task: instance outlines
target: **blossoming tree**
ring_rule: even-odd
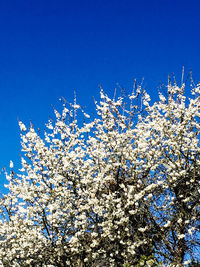
[[[200,126],[200,86],[198,85],[192,89],[192,98],[184,97],[184,83],[181,87],[169,84],[167,97],[159,93],[159,101],[150,106],[150,96],[140,87],[125,100],[121,97],[114,99],[109,98],[101,89],[101,100],[96,105],[97,116],[91,119],[76,102],[69,109],[64,103],[62,113],[55,110],[55,121],[49,120],[44,136],[36,132],[31,124],[29,129],[20,121],[22,150],[22,168],[15,173],[13,167],[7,175],[9,193],[2,196],[0,208],[0,259],[2,266],[93,266],[97,267],[116,266],[182,266],[198,260],[200,252],[200,237],[199,233],[200,223],[200,150],[199,142]],[[86,119],[78,121],[81,112]],[[139,97],[142,105],[137,105]]]

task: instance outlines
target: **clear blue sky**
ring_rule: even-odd
[[[51,103],[58,108],[61,95],[68,100],[73,102],[73,93],[76,89],[78,102],[91,108],[93,101],[92,96],[97,97],[99,92],[98,84],[101,84],[105,91],[112,95],[117,83],[124,87],[131,88],[134,78],[140,80],[143,76],[146,89],[154,96],[157,92],[157,88],[160,81],[166,83],[168,74],[175,72],[177,79],[181,79],[181,70],[184,65],[186,74],[192,69],[194,78],[198,81],[200,80],[200,1],[142,0],[57,0],[42,0],[38,1],[32,0],[0,0],[0,88],[1,92],[0,105],[0,167],[8,166],[11,158],[15,163],[19,162],[20,142],[17,118],[27,123],[31,120],[36,127],[42,127],[52,113]],[[5,182],[3,178],[1,184]]]

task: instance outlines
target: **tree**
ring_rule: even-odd
[[[34,130],[32,124],[29,129],[20,121],[22,147],[22,168],[15,173],[13,169],[7,174],[9,192],[1,198],[0,257],[2,266],[98,266],[181,266],[189,264],[198,264],[200,244],[199,236],[200,218],[200,157],[199,137],[200,125],[200,84],[192,88],[192,98],[185,98],[184,93],[184,84],[180,87],[168,83],[167,89],[168,95],[159,94],[159,101],[150,106],[150,96],[140,87],[125,100],[121,97],[112,100],[101,90],[100,94],[101,98],[100,102],[95,102],[97,115],[94,119],[90,118],[75,101],[69,110],[64,102],[62,112],[55,111],[56,120],[48,122],[46,130],[42,136]],[[84,121],[78,112],[83,113]],[[137,105],[140,97],[141,105]]]

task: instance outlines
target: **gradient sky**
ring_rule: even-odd
[[[184,65],[186,76],[192,68],[194,80],[200,81],[200,1],[142,0],[55,0],[42,0],[38,1],[32,0],[0,0],[0,88],[1,92],[0,105],[0,168],[8,166],[11,159],[18,166],[20,159],[20,134],[18,124],[18,118],[27,124],[31,120],[36,128],[43,128],[49,117],[53,114],[51,105],[59,107],[59,98],[62,97],[73,102],[74,89],[76,91],[78,102],[87,106],[87,111],[93,107],[93,97],[98,98],[100,84],[111,97],[117,84],[130,90],[133,84],[134,77],[140,81],[144,76],[144,86],[151,95],[156,95],[160,81],[166,84],[168,74],[175,73],[177,80],[181,80],[182,69]],[[2,175],[1,184],[5,182]]]

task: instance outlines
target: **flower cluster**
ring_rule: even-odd
[[[64,103],[62,113],[55,110],[55,121],[49,120],[43,136],[36,132],[32,125],[29,129],[20,121],[22,152],[21,169],[15,173],[13,162],[10,162],[11,172],[6,174],[8,182],[7,187],[9,192],[2,197],[0,205],[0,263],[4,266],[97,266],[140,266],[142,261],[147,266],[181,266],[186,262],[198,259],[200,218],[200,148],[199,144],[200,124],[200,86],[193,87],[191,99],[184,96],[184,84],[180,87],[168,84],[168,97],[160,94],[160,100],[150,106],[150,96],[139,87],[126,101],[121,97],[112,100],[101,90],[100,101],[96,103],[97,118],[91,119],[76,102],[68,109]],[[82,121],[81,116],[86,117]]]

